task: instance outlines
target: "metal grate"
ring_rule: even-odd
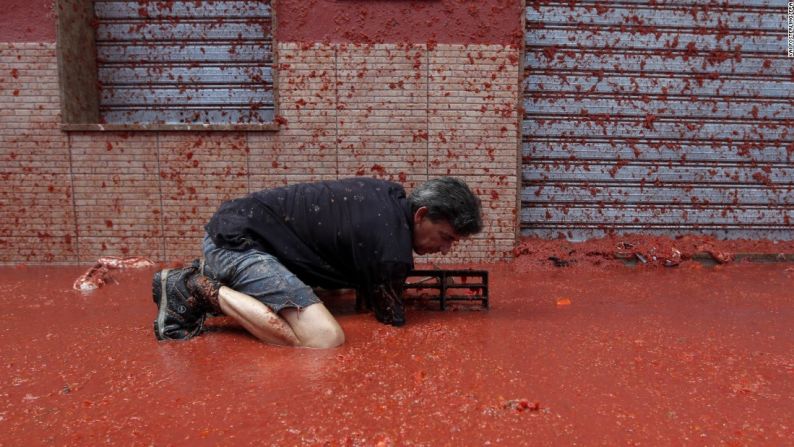
[[[544,237],[563,237],[579,240],[616,233],[636,232],[670,235],[698,233],[727,238],[794,239],[794,64],[786,56],[786,1],[748,0],[732,2],[622,0],[618,2],[527,1],[523,143],[522,234]]]
[[[205,1],[139,2],[95,1],[98,78],[100,86],[100,116],[103,123],[138,124],[248,124],[271,123],[274,119],[272,28],[270,1]]]
[[[439,300],[440,310],[445,310],[448,302],[477,302],[484,308],[489,308],[488,272],[484,270],[459,270],[429,269],[427,270],[413,270],[408,274],[404,287],[407,299]],[[411,296],[410,291],[418,292],[418,295]]]

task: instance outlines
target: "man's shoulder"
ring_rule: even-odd
[[[387,180],[365,177],[354,177],[335,180],[329,180],[313,182],[297,183],[281,187],[263,190],[252,194],[259,202],[276,205],[290,203],[297,199],[321,202],[328,201],[347,204],[352,207],[362,207],[374,210],[373,204],[403,203],[406,198],[406,192],[402,185]]]
[[[279,187],[265,189],[259,192],[275,192],[295,190],[301,190],[328,189],[332,190],[343,189],[349,190],[354,189],[367,189],[389,191],[405,191],[401,184],[387,180],[367,177],[349,177],[335,180],[324,180],[312,182],[296,183]]]
[[[386,189],[393,189],[404,190],[403,186],[397,183],[392,181],[368,177],[353,177],[349,178],[344,178],[331,182],[337,182],[340,184],[348,186],[366,187]]]
[[[356,197],[363,198],[362,202],[367,202],[371,200],[379,201],[388,200],[388,201],[404,199],[407,195],[402,185],[391,181],[365,177],[352,177],[326,182],[328,189],[335,193],[346,194],[351,193]]]

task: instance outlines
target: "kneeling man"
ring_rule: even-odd
[[[455,242],[482,231],[481,202],[463,181],[450,176],[426,181],[407,196],[401,185],[383,180],[360,178],[299,184],[261,191],[223,203],[207,224],[203,247],[204,258],[186,268],[156,272],[153,282],[153,297],[159,309],[153,329],[158,340],[188,339],[200,333],[207,313],[228,315],[259,339],[270,344],[324,348],[339,346],[344,342],[344,333],[337,322],[313,291],[312,286],[328,289],[353,288],[381,323],[401,326],[406,322],[401,292],[406,276],[413,267],[413,254],[447,253]]]

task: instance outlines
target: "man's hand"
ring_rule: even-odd
[[[374,289],[373,305],[376,318],[382,323],[397,326],[401,326],[405,324],[405,312],[403,302],[399,288],[395,289],[391,284],[381,284]]]

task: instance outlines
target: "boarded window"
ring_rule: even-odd
[[[103,123],[134,124],[251,124],[271,123],[274,118],[274,105],[272,68],[271,10],[269,2],[260,1],[166,2],[137,2],[95,1],[97,69],[99,89],[99,120]]]
[[[61,85],[63,128],[67,130],[161,129],[275,129],[276,102],[274,96],[273,19],[270,1],[131,1],[58,0],[58,50],[59,78]]]
[[[792,60],[786,57],[785,15],[781,13],[783,3],[765,0],[668,2],[631,1],[579,4],[575,2],[527,2],[523,148],[522,233],[528,236],[586,239],[612,233],[637,233],[673,235],[695,233],[727,238],[793,239],[794,217],[794,90],[792,86]]]

